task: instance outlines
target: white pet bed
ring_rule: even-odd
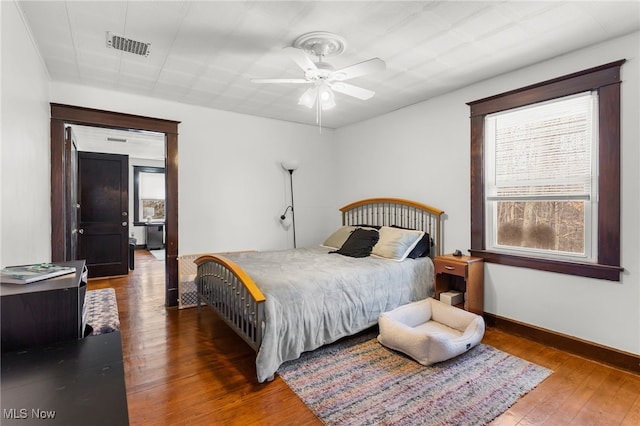
[[[404,353],[424,365],[428,365],[446,360],[462,354],[480,343],[484,335],[485,325],[483,317],[446,304],[431,298],[401,306],[391,311],[381,314],[379,318],[379,326],[380,332],[378,339],[382,344],[390,348]]]

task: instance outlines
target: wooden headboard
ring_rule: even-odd
[[[339,209],[342,213],[342,225],[364,225],[387,226],[395,225],[402,227],[420,230],[426,232],[431,236],[434,245],[431,251],[431,257],[442,255],[442,230],[441,224],[444,211],[424,204],[408,200],[396,198],[370,198],[351,203]]]

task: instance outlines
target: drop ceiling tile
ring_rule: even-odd
[[[528,17],[538,15],[544,12],[557,7],[560,2],[552,1],[506,1],[501,4],[499,8],[502,13],[507,16],[515,22],[519,22]]]
[[[213,97],[211,91],[205,91],[194,89],[193,88],[186,93],[183,98],[184,102],[189,103],[200,105],[207,105]]]
[[[420,80],[424,79],[428,79],[441,74],[448,72],[451,68],[451,66],[446,64],[440,60],[434,59],[409,70],[408,70],[412,75],[416,75],[416,79],[420,82]]]
[[[55,58],[49,58],[46,60],[47,64],[47,69],[52,79],[63,79],[66,81],[73,81],[79,79],[79,74],[78,67],[76,62],[54,57]]]
[[[22,10],[31,30],[37,41],[56,40],[60,42],[70,43],[71,39],[71,34],[67,19],[67,11],[64,3],[58,2],[48,2],[40,1],[26,2],[22,1],[17,3],[21,10]]]
[[[156,81],[151,79],[142,77],[137,75],[128,74],[124,74],[120,73],[118,77],[117,82],[119,89],[125,89],[129,88],[131,89],[135,88],[139,92],[152,91],[155,86]]]
[[[145,61],[132,60],[132,58],[123,57],[120,61],[119,69],[121,74],[126,75],[134,75],[138,76],[142,78],[147,78],[155,80],[160,72],[161,68],[153,65],[149,64]]]
[[[520,26],[514,25],[509,25],[502,28],[498,31],[483,36],[480,41],[492,50],[492,56],[504,49],[528,43],[531,38],[531,34],[527,30]]]
[[[577,6],[571,2],[561,4],[553,8],[545,10],[540,13],[525,18],[520,22],[533,30],[533,32],[539,35],[552,31],[559,30],[564,32],[568,30],[570,25],[574,29],[576,24],[580,25],[580,21],[584,25],[584,20],[588,19],[592,25],[594,22]],[[580,26],[577,28],[584,28],[584,26]]]
[[[124,31],[123,25],[125,21],[128,5],[126,2],[118,1],[107,2],[101,1],[69,1],[65,6],[68,11],[68,18],[74,31],[83,32]]]
[[[478,61],[481,61],[490,56],[493,50],[490,46],[486,46],[481,43],[471,43],[462,45],[443,54],[438,57],[438,60],[449,65],[453,68],[461,68],[465,70],[472,71],[474,67],[478,67]]]
[[[487,34],[490,34],[498,31],[502,28],[512,24],[513,21],[495,8],[487,8],[481,10],[458,23],[455,28],[458,31],[466,35],[468,39],[475,41]]]
[[[635,27],[635,23],[640,15],[640,1],[622,1],[616,2],[615,6],[608,4],[603,5],[602,2],[584,2],[579,5],[600,27],[604,31],[610,34],[621,31],[625,33],[632,32]]]
[[[156,80],[159,85],[167,85],[174,86],[182,88],[190,88],[194,79],[193,75],[188,73],[179,72],[171,71],[173,70],[163,69]]]
[[[90,79],[109,80],[115,84],[117,77],[117,73],[114,69],[110,69],[100,66],[96,66],[96,62],[88,62],[84,63],[79,63],[78,66],[80,74],[82,79]]]
[[[189,88],[183,86],[161,82],[157,82],[154,87],[153,94],[160,97],[164,99],[173,100],[181,102],[183,97],[189,92]]]
[[[92,51],[77,51],[77,57],[79,64],[91,66],[93,68],[97,68],[111,71],[115,75],[118,71],[120,62],[119,58],[112,55],[106,54],[96,53]]]
[[[44,52],[42,55],[46,63],[49,59],[56,60],[76,61],[76,52],[72,45],[63,44],[59,44],[54,42],[44,42],[40,44],[40,48],[44,50],[45,54]]]
[[[189,73],[196,73],[200,72],[206,67],[206,63],[202,61],[193,60],[193,58],[186,57],[182,56],[174,56],[167,57],[167,59],[164,65],[165,69],[176,72]]]
[[[201,78],[206,78],[204,79],[218,81],[226,83],[233,80],[238,74],[236,70],[228,70],[219,68],[215,66],[209,66],[205,72],[201,76]]]
[[[227,87],[227,82],[223,81],[205,78],[198,78],[191,84],[191,90],[205,93],[209,93],[210,96],[217,93],[221,93]]]
[[[497,2],[475,1],[466,1],[462,2],[454,1],[437,1],[425,6],[430,11],[452,27],[456,26],[470,17],[482,10],[486,8],[495,6]]]

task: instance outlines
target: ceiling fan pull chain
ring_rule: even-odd
[[[319,128],[319,133],[321,133],[322,129],[322,107],[319,94],[318,93],[317,100],[317,121]]]

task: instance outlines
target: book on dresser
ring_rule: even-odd
[[[42,263],[38,264],[4,267],[0,272],[0,282],[14,284],[27,284],[76,272],[76,268],[71,266],[66,266],[49,263]]]

